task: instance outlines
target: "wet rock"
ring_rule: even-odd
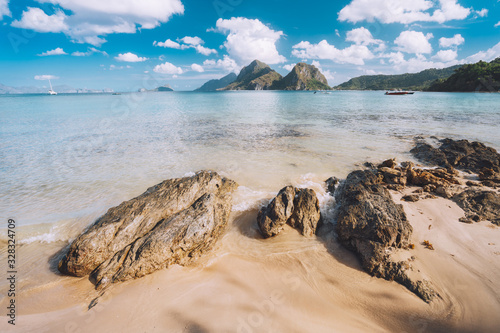
[[[482,168],[478,173],[479,179],[484,182],[486,181],[498,184],[500,185],[500,172],[498,172],[490,168]]]
[[[268,238],[279,234],[286,223],[299,230],[305,237],[312,237],[315,233],[321,218],[318,199],[314,191],[310,189],[298,189],[291,186],[287,186],[281,190],[278,194],[270,203],[267,207],[264,207],[259,211],[257,219],[259,227],[264,238]]]
[[[467,218],[477,221],[488,220],[497,225],[500,225],[500,196],[497,192],[484,190],[472,189],[467,190],[454,196],[453,200],[465,211]]]
[[[338,190],[336,198],[340,205],[338,213],[336,229],[340,242],[347,248],[357,253],[363,267],[369,274],[389,280],[394,280],[403,285],[427,302],[437,295],[433,291],[421,288],[427,286],[426,282],[413,281],[407,273],[409,263],[391,261],[387,253],[390,247],[405,249],[409,247],[411,234],[413,230],[401,205],[395,204],[389,192],[382,184],[382,176],[374,171],[368,170],[362,171],[358,170],[349,174],[346,180]]]
[[[415,194],[410,194],[412,195],[407,195],[402,197],[401,200],[408,202],[415,202],[419,201],[420,197],[419,196]]]
[[[109,283],[143,276],[174,263],[187,264],[203,253],[209,250],[220,237],[227,224],[232,204],[231,192],[238,186],[233,181],[220,177],[216,172],[200,171],[195,176],[168,180],[150,188],[144,194],[110,209],[71,244],[68,252],[59,263],[59,270],[65,274],[79,276],[91,274],[92,280],[98,286],[104,286]]]
[[[339,179],[335,177],[329,177],[325,182],[327,189],[328,192],[332,195],[334,195],[337,184],[338,186],[339,180]]]
[[[294,208],[295,188],[292,186],[287,186],[280,190],[277,196],[272,200],[268,206],[263,208],[259,211],[257,219],[259,227],[264,238],[268,238],[277,235],[283,228],[293,213]]]
[[[429,144],[424,142],[419,141],[414,148],[409,151],[420,161],[427,164],[440,166],[443,167],[450,166],[447,159],[445,153],[438,149],[433,147]]]

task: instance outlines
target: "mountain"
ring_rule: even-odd
[[[429,87],[427,91],[458,92],[500,92],[500,57],[488,63],[489,62],[480,61],[474,64],[465,65],[459,68],[455,73],[445,80],[444,79],[438,80]]]
[[[325,77],[314,65],[310,65],[305,63],[297,63],[294,67],[290,73],[272,87],[275,90],[331,90]]]
[[[232,83],[237,79],[237,75],[235,73],[231,73],[220,79],[217,79],[211,80],[207,82],[203,85],[195,90],[195,91],[208,92],[216,91],[225,87]]]
[[[227,86],[220,90],[270,90],[274,83],[282,79],[282,76],[278,73],[270,68],[267,64],[263,63],[258,60],[254,60],[252,63],[242,69],[240,73],[237,77],[235,81]]]
[[[460,65],[454,66],[442,69],[429,69],[413,74],[408,73],[399,75],[369,75],[357,77],[350,80],[335,87],[336,89],[343,90],[385,90],[394,89],[417,90],[426,90],[434,82],[439,79],[445,79],[451,76]]]
[[[0,94],[47,94],[49,87],[36,87],[32,86],[28,87],[11,87],[0,84]],[[83,88],[84,89],[76,89],[70,86],[66,85],[59,85],[52,88],[58,93],[111,93],[114,91],[111,89],[105,89],[99,90]]]
[[[167,92],[174,91],[169,84],[165,84],[165,85],[159,87],[155,89],[154,90],[154,91],[163,92]]]

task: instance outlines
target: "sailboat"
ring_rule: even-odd
[[[48,79],[50,87],[50,90],[48,92],[49,95],[57,95],[57,92],[54,91],[52,87],[50,79]]]

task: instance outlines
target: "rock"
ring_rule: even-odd
[[[395,168],[396,164],[396,160],[394,157],[393,159],[389,159],[383,162],[376,167],[379,168],[391,168],[391,169]]]
[[[412,195],[407,195],[402,197],[401,200],[408,202],[416,202],[420,200],[419,196],[415,194],[410,194]]]
[[[494,183],[496,183],[500,185],[500,172],[498,172],[490,168],[482,168],[478,173],[479,179],[482,181],[488,181]]]
[[[500,196],[497,192],[477,189],[469,189],[454,196],[453,200],[465,211],[466,217],[476,221],[488,220],[497,225],[500,225]]]
[[[168,180],[150,188],[143,194],[110,209],[71,244],[68,252],[60,262],[58,268],[62,273],[75,276],[84,276],[92,273],[93,280],[99,287],[115,281],[120,281],[145,275],[174,263],[185,264],[211,248],[221,235],[227,223],[231,209],[231,192],[238,186],[233,181],[220,177],[217,173],[209,171],[200,171],[195,176]]]
[[[279,234],[287,222],[291,226],[299,230],[305,237],[311,237],[315,234],[319,222],[321,218],[318,199],[314,191],[310,189],[297,189],[292,186],[287,186],[281,190],[278,194],[270,203],[267,207],[264,207],[259,211],[257,219],[259,227],[264,238],[268,238]]]
[[[487,168],[491,169],[495,172],[500,172],[500,156],[495,149],[486,146],[479,142],[470,142],[466,140],[460,140],[456,141],[451,139],[442,139],[440,148],[435,148],[424,142],[418,141],[415,147],[410,151],[414,156],[421,161],[432,165],[436,165],[444,167],[452,167],[477,173],[483,168]]]
[[[277,235],[282,229],[292,215],[294,208],[295,188],[292,186],[287,186],[280,190],[277,196],[272,200],[268,206],[263,208],[259,211],[257,219],[259,227],[264,238],[268,238]]]
[[[368,169],[377,169],[377,168],[373,163],[369,162],[365,162],[364,164],[363,162],[363,166],[367,168]]]
[[[401,164],[401,168],[405,170],[410,170],[414,168],[415,166],[415,164],[411,162],[405,161],[407,162],[402,162]]]
[[[459,222],[466,223],[466,224],[470,224],[475,223],[473,222],[475,221],[470,218],[462,217],[463,218],[459,218]]]
[[[288,222],[291,226],[299,230],[305,237],[311,237],[315,235],[318,223],[321,217],[320,213],[319,202],[315,193],[312,189],[297,189],[294,201],[294,209],[289,221]]]
[[[401,185],[404,187],[407,183],[407,178],[406,173],[399,170],[387,167],[380,167],[378,170],[379,172],[383,177],[384,182],[388,184],[396,184]]]
[[[332,195],[334,195],[336,186],[339,182],[339,179],[335,177],[329,177],[325,182],[327,189],[328,192]]]
[[[408,262],[392,262],[387,253],[390,247],[405,249],[409,247],[411,234],[413,230],[401,205],[395,204],[388,190],[382,186],[382,176],[371,170],[358,171],[351,172],[345,181],[337,191],[336,199],[340,205],[337,218],[336,231],[342,245],[358,254],[363,267],[369,274],[389,280],[394,280],[403,285],[427,302],[437,295],[429,289],[423,290],[421,286],[428,284],[424,282],[412,281],[407,272],[410,266]]]

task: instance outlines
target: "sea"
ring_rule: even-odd
[[[24,255],[19,260],[19,288],[29,289],[51,280],[55,268],[39,269],[50,264],[50,258],[110,208],[143,193],[147,188],[166,179],[190,175],[199,170],[213,170],[236,181],[240,185],[234,196],[233,211],[242,212],[255,209],[263,205],[285,185],[315,188],[325,212],[333,200],[324,190],[323,181],[332,175],[341,178],[367,161],[376,163],[393,157],[399,161],[414,160],[409,152],[417,136],[475,140],[500,150],[500,95],[491,93],[433,93],[417,92],[413,95],[386,97],[382,91],[333,91],[329,93],[245,91],[208,93],[186,92],[150,93],[41,95],[0,96],[0,261],[7,261],[8,219],[15,221],[16,243]],[[3,291],[7,282],[2,280],[0,287]]]

